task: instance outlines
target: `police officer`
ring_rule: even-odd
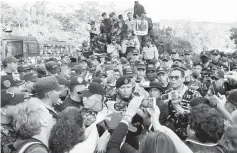
[[[223,68],[227,69],[226,68],[228,69],[228,67],[221,62],[220,57],[220,53],[218,49],[215,49],[210,51],[212,61],[210,62],[218,69],[225,69]]]

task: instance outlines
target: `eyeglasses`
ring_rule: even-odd
[[[179,80],[180,78],[180,76],[169,76],[170,81],[171,80],[176,79],[174,80]]]
[[[49,112],[53,117],[53,118],[58,119],[58,114],[54,111],[51,109],[46,107]]]

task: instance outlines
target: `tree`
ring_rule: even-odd
[[[230,30],[231,34],[230,39],[233,40],[237,47],[237,28],[233,28]]]

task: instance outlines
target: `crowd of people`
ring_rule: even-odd
[[[60,58],[49,57],[33,62],[29,60],[19,60],[12,56],[5,57],[2,61],[1,80],[1,152],[6,153],[50,153],[91,153],[95,152],[102,153],[213,153],[237,153],[237,50],[229,56],[217,49],[201,52],[198,59],[192,61],[192,50],[184,50],[182,55],[177,52],[175,48],[168,54],[160,53],[152,42],[151,25],[147,36],[138,36],[134,34],[134,25],[137,19],[146,18],[144,7],[135,1],[134,16],[130,11],[126,22],[120,14],[117,18],[115,13],[110,13],[108,19],[103,12],[99,33],[95,33],[95,22],[91,22],[90,43],[84,41],[82,50],[78,51],[79,57],[62,54]],[[101,37],[106,45],[98,43]]]

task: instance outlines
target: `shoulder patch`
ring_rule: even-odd
[[[9,80],[5,80],[3,83],[4,86],[8,88],[11,87],[11,84]]]

